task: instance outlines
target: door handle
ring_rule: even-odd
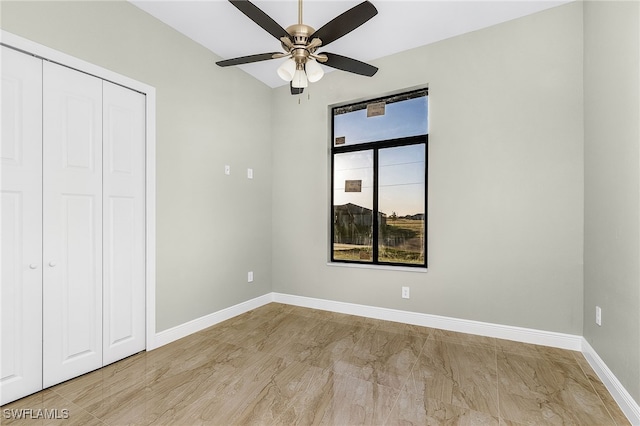
[[[37,269],[37,266],[39,265],[35,264],[30,264],[29,267],[31,269]]]
[[[56,262],[52,260],[52,261],[49,262],[49,266],[51,267],[55,267],[57,264]]]

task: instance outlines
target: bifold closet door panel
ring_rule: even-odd
[[[145,95],[105,81],[103,85],[103,200],[104,210],[103,217],[104,237],[103,304],[104,333],[103,338],[103,361],[106,365],[143,350],[145,346]]]
[[[42,389],[42,234],[42,61],[33,57],[1,46],[2,64],[2,117],[0,150],[1,164],[1,285],[0,290],[1,310],[0,314],[1,328],[0,405]]]
[[[49,62],[43,62],[43,254],[44,266],[43,303],[43,386],[47,387],[98,368],[102,367],[102,81],[98,78]]]

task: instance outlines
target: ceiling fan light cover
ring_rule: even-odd
[[[304,70],[303,69],[299,69],[295,71],[292,82],[292,87],[297,88],[304,88],[308,87],[308,80]]]
[[[306,62],[305,67],[307,78],[309,82],[314,83],[320,80],[324,76],[324,71],[320,65],[319,65],[315,59],[311,59]]]
[[[296,62],[290,58],[283,62],[280,66],[277,71],[279,77],[286,81],[292,81],[296,72]]]

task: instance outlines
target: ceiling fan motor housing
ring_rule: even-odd
[[[315,49],[308,49],[307,46],[309,42],[309,37],[316,31],[311,27],[304,24],[295,24],[286,28],[286,30],[290,35],[293,40],[294,45],[290,52],[295,62],[304,64],[307,60],[309,56]]]

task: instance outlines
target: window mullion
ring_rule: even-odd
[[[378,150],[377,148],[373,150],[373,215],[372,244],[372,257],[373,263],[378,263],[378,249],[379,225],[378,194]]]
[[[334,167],[335,157],[335,153],[332,153],[331,158],[331,179],[330,186],[331,190],[330,210],[330,222],[331,220],[330,229],[330,235],[331,245],[330,254],[330,258],[332,262],[335,260],[334,257],[335,235],[335,229],[336,223],[334,207],[335,203],[334,199],[335,195],[334,196],[335,178],[334,173],[335,165]]]

